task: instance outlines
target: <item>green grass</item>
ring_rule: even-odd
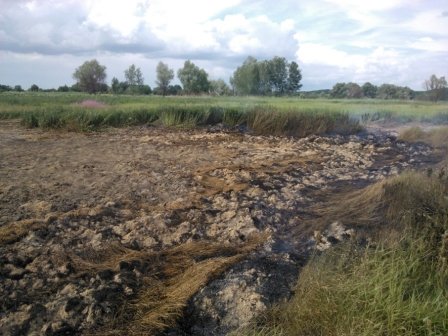
[[[366,198],[377,203],[376,211],[369,211],[370,215],[379,224],[384,220],[392,226],[379,241],[363,249],[353,242],[334,248],[323,254],[315,256],[301,272],[294,296],[288,303],[276,307],[267,313],[245,332],[238,335],[310,335],[351,335],[355,336],[396,335],[448,335],[448,179],[443,170],[431,176],[414,173],[393,178],[381,184],[379,188],[366,189]],[[341,214],[344,214],[347,200],[343,198],[340,203]],[[373,189],[381,197],[372,197]],[[338,219],[337,213],[333,213],[334,219]]]
[[[268,134],[300,136],[315,133],[326,133],[330,132],[351,133],[359,130],[358,122],[381,120],[442,122],[448,123],[448,103],[370,100],[356,100],[302,99],[295,97],[181,97],[140,96],[114,95],[89,95],[81,93],[0,93],[0,119],[21,119],[26,127],[58,128],[83,131],[96,130],[106,127],[121,127],[154,123],[170,127],[194,127],[222,123],[230,127],[244,125],[258,134]],[[106,105],[102,108],[90,108],[79,106],[80,102],[93,99]]]

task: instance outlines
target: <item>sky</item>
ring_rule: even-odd
[[[146,84],[155,87],[157,62],[163,61],[176,71],[189,59],[209,73],[209,79],[223,79],[227,82],[236,68],[249,56],[262,60],[280,56],[298,63],[302,71],[302,90],[328,89],[338,82],[356,82],[360,84],[368,81],[376,85],[387,83],[408,86],[416,90],[423,90],[422,83],[432,74],[448,77],[448,0],[269,0],[122,0],[0,0],[0,84],[21,86],[26,89],[35,83],[42,89],[74,84],[72,73],[86,60],[96,59],[107,68],[107,83],[114,77],[124,81],[124,71],[133,63],[142,70]]]

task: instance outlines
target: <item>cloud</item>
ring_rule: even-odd
[[[197,0],[127,0],[0,0],[0,68],[2,80],[17,80],[10,68],[27,77],[24,81],[47,81],[49,86],[58,86],[56,75],[37,77],[41,68],[67,73],[64,82],[70,82],[73,69],[87,59],[97,58],[108,66],[109,76],[121,77],[123,70],[132,63],[150,68],[161,59],[176,69],[188,58],[207,70],[212,78],[228,78],[247,56],[251,55],[261,60],[278,55],[291,60],[298,60],[303,69],[304,88],[331,87],[334,81],[382,81],[408,83],[417,83],[417,76],[426,77],[437,69],[445,69],[448,50],[448,8],[445,0],[378,0],[369,2],[353,0],[325,0],[307,1],[283,0],[281,4],[265,0],[237,0],[219,1]],[[150,85],[154,75],[148,73],[144,76]],[[64,59],[70,60],[69,67],[63,63]]]
[[[135,1],[126,12],[121,6],[117,6],[118,2],[109,2],[102,8],[105,13],[101,13],[98,1],[73,1],[69,0],[63,2],[50,0],[48,1],[22,1],[11,3],[0,15],[0,50],[16,52],[34,52],[51,55],[60,54],[72,54],[95,53],[99,51],[120,51],[120,45],[124,53],[130,50],[150,51],[159,50],[164,47],[164,43],[160,40],[139,20],[134,20],[139,3]]]

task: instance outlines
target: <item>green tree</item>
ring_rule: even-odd
[[[363,84],[361,88],[362,88],[363,93],[364,97],[370,98],[374,98],[376,97],[378,88],[374,85],[369,82],[367,82]]]
[[[288,75],[288,93],[290,94],[294,94],[298,92],[302,86],[300,83],[302,79],[302,75],[298,65],[297,63],[293,61],[289,64]]]
[[[425,87],[428,92],[430,99],[434,101],[437,101],[444,98],[445,93],[447,86],[447,82],[444,76],[438,78],[434,73],[429,79],[424,82]]]
[[[126,81],[130,87],[135,86],[143,85],[144,79],[140,68],[137,68],[133,63],[129,68],[124,71]]]
[[[383,84],[378,88],[377,97],[377,98],[384,99],[406,99],[404,100],[413,99],[415,96],[415,92],[409,88],[408,87],[404,87],[398,86],[391,84]]]
[[[29,89],[29,91],[34,92],[36,92],[40,90],[40,88],[35,84],[33,84]]]
[[[21,92],[23,92],[24,91],[21,86],[22,85],[15,85],[14,87],[14,91]]]
[[[347,95],[347,90],[346,83],[336,83],[330,92],[330,96],[333,98],[345,98]]]
[[[259,93],[260,87],[260,80],[259,65],[257,61],[254,57],[250,56],[243,62],[241,66],[236,69],[230,81],[236,94],[239,95],[255,95]],[[266,72],[267,74],[267,67]]]
[[[157,78],[156,83],[158,86],[159,90],[164,97],[167,94],[169,85],[171,81],[174,77],[174,71],[171,69],[164,63],[160,61],[157,66],[156,70]]]
[[[59,86],[57,90],[59,92],[69,92],[70,90],[70,88],[66,85],[62,86]]]
[[[7,92],[12,90],[12,88],[10,86],[6,85],[0,84],[0,92]]]
[[[227,96],[231,94],[231,90],[230,88],[224,80],[220,79],[216,80],[211,80],[210,83],[210,93],[217,96]]]
[[[129,68],[124,71],[125,79],[126,82],[128,86],[128,91],[133,94],[137,94],[141,91],[140,87],[144,85],[144,79],[142,74],[141,69],[132,64]]]
[[[179,69],[177,75],[182,84],[184,92],[189,94],[193,94],[204,93],[209,91],[210,84],[208,80],[208,75],[206,71],[198,67],[192,62],[188,59],[184,64],[183,68]]]
[[[360,98],[363,96],[363,92],[361,87],[356,83],[351,82],[345,85],[345,92],[346,98]]]
[[[83,91],[90,93],[95,93],[100,91],[104,89],[104,87],[106,76],[106,67],[99,64],[97,60],[93,59],[94,60],[87,61],[75,70],[73,77],[77,82],[79,89]]]
[[[240,67],[236,69],[231,79],[231,83],[236,94],[241,95],[268,95],[272,94],[281,95],[296,93],[301,87],[300,83],[302,76],[297,63],[293,62],[289,63],[285,58],[276,56],[270,60],[257,61],[254,57],[249,56]]]
[[[263,61],[257,62],[256,67],[256,72],[257,76],[254,79],[259,82],[253,84],[257,91],[252,94],[263,95],[271,95],[273,91],[272,78],[271,80],[272,75],[271,73],[273,69],[269,60],[265,60]]]
[[[119,80],[115,77],[113,77],[111,83],[111,89],[112,93],[117,94],[121,93],[120,92],[120,84]]]
[[[272,90],[276,95],[281,95],[285,94],[288,90],[288,66],[287,62],[285,58],[276,56],[271,60],[269,62],[269,77]]]

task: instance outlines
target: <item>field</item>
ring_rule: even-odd
[[[296,98],[111,96],[104,95],[24,93],[0,95],[0,330],[7,335],[288,335],[444,335],[448,332],[447,280],[447,180],[444,166],[448,140],[447,128],[438,125],[448,121],[448,104],[415,102],[364,100],[304,100]],[[398,138],[384,127],[402,127],[403,121],[411,124]]]
[[[91,96],[83,94],[69,93],[5,93],[0,96],[0,119],[20,118],[27,127],[58,128],[79,131],[97,130],[107,126],[118,127],[134,125],[155,124],[167,126],[188,127],[222,124],[232,127],[240,125],[246,125],[260,134],[270,133],[302,136],[311,133],[341,131],[351,132],[358,122],[362,123],[381,120],[405,122],[415,121],[437,123],[448,123],[448,104],[410,101],[360,100],[308,100],[296,98],[228,97],[171,97],[149,96],[121,96],[105,95]]]

